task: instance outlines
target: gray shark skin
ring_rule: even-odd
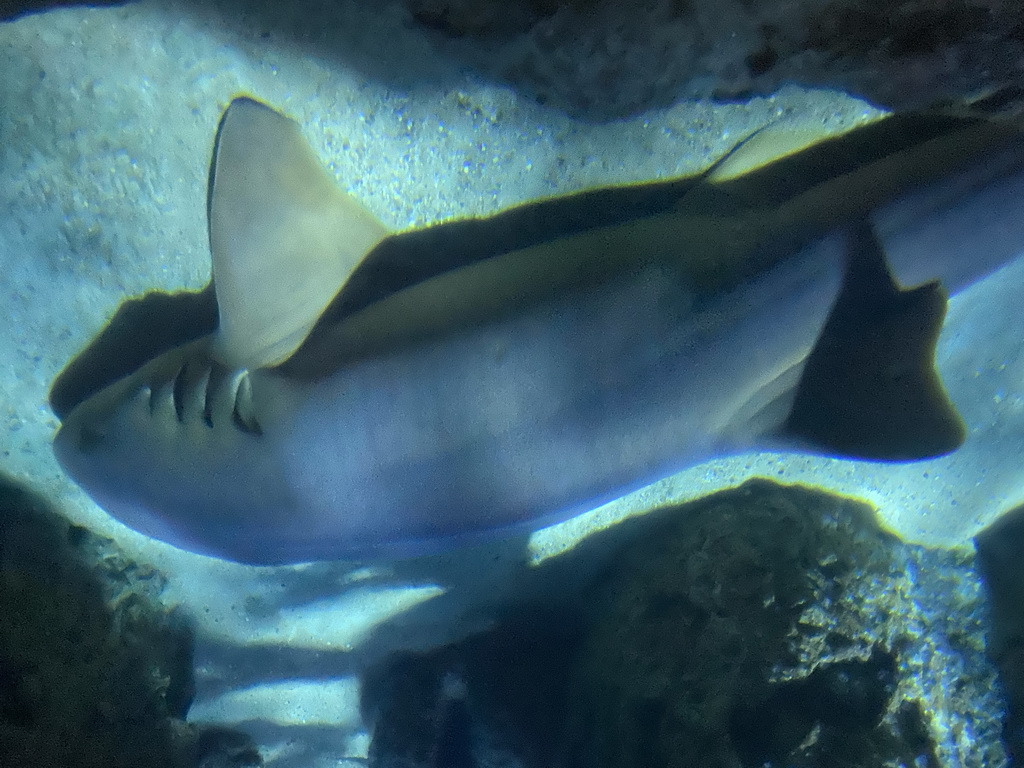
[[[730,159],[698,179],[623,192],[622,205],[599,207],[619,193],[591,193],[432,231],[391,235],[333,185],[290,120],[252,99],[240,98],[224,114],[214,156],[208,215],[220,325],[153,357],[132,372],[69,403],[53,448],[64,469],[109,513],[145,534],[192,551],[255,564],[418,555],[509,530],[529,530],[580,513],[698,462],[744,450],[787,449],[886,461],[915,460],[955,450],[965,430],[934,372],[934,351],[948,297],[1017,257],[1024,245],[1024,136],[1004,124],[936,117],[891,118],[845,137],[816,144],[760,168],[730,175]],[[416,267],[390,276],[386,267],[403,259]]]

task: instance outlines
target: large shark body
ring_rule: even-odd
[[[1011,127],[983,121],[914,116],[891,118],[747,172],[736,170],[751,147],[741,147],[702,177],[540,202],[493,217],[392,235],[333,185],[290,119],[251,99],[233,101],[221,123],[211,176],[208,216],[219,322],[165,343],[136,363],[89,363],[95,383],[85,386],[74,363],[55,387],[55,410],[64,418],[54,448],[64,469],[104,508],[131,527],[185,549],[258,564],[416,554],[510,528],[536,527],[589,509],[668,474],[716,456],[767,447],[880,460],[913,460],[952,451],[965,433],[932,365],[947,298],[1017,256],[1024,246],[1024,136]]]

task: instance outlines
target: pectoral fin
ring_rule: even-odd
[[[221,121],[214,157],[209,198],[209,234],[220,320],[214,350],[219,359],[230,368],[254,368],[281,363],[295,351],[358,264],[387,234],[386,228],[355,200],[341,190],[305,141],[297,123],[249,97],[234,99]]]
[[[894,282],[881,246],[870,226],[865,222],[849,231],[848,265],[843,286],[825,326],[806,363],[785,428],[787,434],[837,455],[874,460],[909,460],[929,458],[955,450],[965,439],[965,426],[948,397],[935,367],[935,348],[946,310],[947,294],[937,281],[904,291]]]

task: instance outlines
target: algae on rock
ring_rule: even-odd
[[[755,480],[667,513],[658,530],[628,548],[586,599],[594,622],[575,672],[566,765],[606,768],[763,765],[810,766],[834,764],[865,766],[908,764],[994,766],[1006,761],[998,738],[999,722],[977,713],[978,697],[992,688],[992,672],[983,662],[980,622],[984,601],[976,588],[957,588],[959,578],[969,585],[969,553],[931,551],[908,545],[880,529],[868,505],[810,489]],[[972,755],[948,733],[970,722],[980,738],[968,741]],[[937,594],[931,596],[915,575],[920,568],[935,580]],[[982,660],[977,668],[968,668],[963,659]]]
[[[39,497],[0,476],[0,765],[22,768],[183,768],[209,764],[223,746],[231,751],[234,768],[263,765],[258,753],[243,735],[187,725],[183,720],[191,702],[193,683],[191,630],[182,618],[159,603],[164,577],[152,568],[132,562],[112,542],[66,522]]]

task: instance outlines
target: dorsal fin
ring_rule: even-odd
[[[756,129],[742,138],[701,173],[675,204],[676,211],[685,214],[721,216],[737,215],[762,205],[764,201],[760,190],[751,200],[743,192],[745,177],[772,166],[781,167],[784,161],[828,137],[828,133],[822,128],[794,124],[791,120],[773,122]],[[737,186],[741,188],[739,195],[735,194]],[[776,185],[768,183],[769,190]]]
[[[822,126],[795,124],[791,121],[777,121],[758,129],[742,140],[719,161],[710,168],[706,180],[713,183],[720,183],[736,178],[800,152],[808,147],[828,138],[829,134]]]
[[[361,261],[388,234],[384,225],[337,186],[303,137],[297,123],[255,100],[243,97],[234,99],[221,120],[214,156],[209,199],[209,235],[220,319],[213,352],[229,368],[256,368],[281,363],[299,347],[323,311]]]

